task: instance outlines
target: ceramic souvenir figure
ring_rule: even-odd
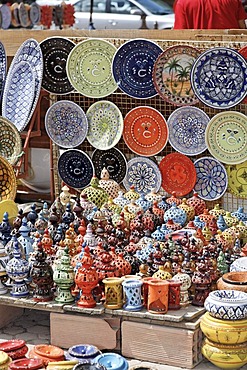
[[[57,293],[58,293],[55,299],[58,303],[70,303],[74,301],[74,299],[71,293],[71,288],[74,283],[74,270],[70,263],[69,251],[67,247],[63,249],[62,257],[61,255],[60,260],[57,264],[54,270],[53,275],[53,279],[57,286]]]

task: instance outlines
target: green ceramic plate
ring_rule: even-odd
[[[228,164],[237,164],[241,163],[245,161],[247,157],[247,116],[239,112],[231,111],[217,113],[210,121],[206,129],[205,134],[205,139],[207,147],[211,154],[217,159],[223,163]]]
[[[113,57],[116,51],[116,47],[107,41],[99,39],[88,39],[77,44],[69,54],[66,65],[66,70],[68,78],[72,86],[80,93],[87,97],[100,98],[106,97],[112,93],[117,89],[117,85],[112,75],[111,68]]]

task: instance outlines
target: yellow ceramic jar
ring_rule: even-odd
[[[12,360],[11,359],[6,352],[2,351],[0,351],[0,370],[8,370],[9,366],[9,364],[10,364]]]
[[[46,370],[71,370],[75,367],[74,366],[78,364],[78,361],[76,360],[72,361],[73,360],[69,361],[63,361],[53,362],[49,362],[47,368],[46,366]]]
[[[235,345],[227,345],[219,344],[212,342],[207,339],[205,339],[202,346],[202,353],[205,357],[205,358],[216,366],[222,369],[238,369],[247,364],[247,342],[241,344]]]
[[[247,319],[239,320],[223,320],[212,317],[208,311],[201,317],[200,326],[202,331],[207,338],[215,343],[232,345],[230,344],[239,344],[247,342]]]

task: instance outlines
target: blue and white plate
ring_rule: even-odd
[[[136,191],[141,194],[146,194],[152,191],[158,192],[161,186],[162,180],[161,173],[157,164],[152,160],[148,158],[144,157],[134,157],[128,161],[127,166],[127,172],[125,177],[123,181],[124,186],[127,191],[130,190],[130,186],[134,186]]]
[[[198,193],[199,197],[207,201],[211,201],[216,200],[222,197],[227,189],[228,183],[228,179],[226,170],[223,164],[217,160],[213,158],[209,157],[202,157],[194,162],[194,164],[196,171],[197,178],[196,183],[194,187],[194,192]]]
[[[0,41],[0,99],[1,99],[4,87],[6,77],[7,69],[7,58],[5,49],[3,44]]]
[[[70,187],[78,189],[82,189],[89,185],[94,173],[94,169],[93,164],[89,156],[84,152],[80,150],[76,149],[70,149],[63,152],[60,156],[58,160],[58,173],[62,180]]]
[[[205,140],[205,131],[208,124],[210,120],[209,116],[203,111],[196,107],[188,106],[184,106],[179,108],[172,112],[167,121],[167,123],[169,130],[169,141],[171,146],[177,151],[181,153],[186,155],[191,156],[197,155],[205,151],[207,148]]]
[[[192,87],[195,94],[203,103],[212,108],[223,109],[227,109],[237,105],[244,99],[247,93],[247,63],[244,57],[236,51],[232,49],[224,47],[217,47],[208,50],[201,54],[195,61],[190,74]]]
[[[45,117],[45,125],[46,131],[48,135],[54,143],[61,147],[66,148],[73,148],[79,146],[85,139],[87,135],[88,129],[88,123],[86,115],[81,107],[77,104],[71,101],[65,100],[61,100],[53,104],[47,111]]]
[[[163,50],[157,44],[152,41],[144,39],[135,39],[124,43],[116,52],[112,64],[112,70],[113,76],[119,87],[126,94],[134,98],[139,98],[143,99],[150,98],[158,94],[154,85],[152,76],[154,63]]]
[[[27,124],[35,93],[35,80],[33,72],[31,67],[29,63],[23,61],[18,64],[13,65],[7,76],[2,102],[2,115],[13,123],[20,132]]]

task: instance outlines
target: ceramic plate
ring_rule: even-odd
[[[63,152],[60,156],[58,162],[58,171],[59,175],[64,182],[64,183],[73,188],[80,189],[84,188],[90,184],[91,179],[94,174],[94,168],[91,160],[87,154],[82,151],[75,149],[70,149]]]
[[[209,157],[202,157],[194,162],[197,178],[196,183],[194,187],[194,192],[198,193],[199,197],[207,201],[211,201],[216,200],[222,197],[227,189],[228,181],[227,173],[224,165],[217,160],[213,158]]]
[[[133,98],[150,98],[158,94],[157,93],[153,82],[152,75],[153,67],[157,57],[161,54],[162,50],[157,44],[149,40],[141,39],[135,39],[124,43],[117,51],[113,59],[112,66],[112,72],[115,80],[122,91]]]
[[[146,156],[150,156],[158,154],[166,146],[168,139],[168,127],[165,119],[161,113],[157,110],[151,107],[145,106],[141,106],[133,109],[126,115],[124,119],[124,123],[123,138],[127,146],[136,154]]]
[[[196,182],[196,172],[195,167],[192,161],[186,156],[182,154],[178,153],[171,153],[162,158],[159,167],[162,177],[162,186],[167,193],[172,194],[173,190],[177,196],[183,196],[190,193],[193,189]]]
[[[100,179],[102,169],[105,167],[108,170],[110,178],[114,180],[118,183],[122,182],[126,174],[127,168],[127,161],[123,153],[117,148],[113,147],[113,148],[104,151],[97,149],[93,152],[92,156],[92,160],[95,170],[95,175]]]
[[[34,25],[39,24],[41,17],[41,7],[35,2],[34,2],[30,4],[30,8],[29,13],[31,24]]]
[[[73,148],[79,146],[85,139],[87,135],[88,129],[88,125],[87,118],[82,108],[77,104],[71,101],[65,100],[61,100],[53,104],[47,111],[45,117],[45,125],[46,131],[48,135],[54,143],[61,147],[66,148]]]
[[[240,198],[247,198],[247,160],[242,163],[234,165],[225,165],[228,177],[228,191]]]
[[[77,44],[70,53],[67,60],[66,67],[67,75],[72,86],[80,93],[87,97],[102,98],[111,94],[117,89],[117,85],[113,78],[111,70],[112,60],[116,50],[115,46],[107,41],[100,39],[88,39]]]
[[[211,48],[200,55],[196,60],[191,71],[191,83],[195,94],[203,103],[212,108],[223,109],[228,109],[238,104],[243,100],[247,93],[247,64],[243,56],[233,49],[222,47],[215,48]]]
[[[190,78],[190,72],[194,62],[200,53],[198,49],[185,45],[175,45],[164,50],[157,59],[154,65],[153,76],[155,87],[160,96],[168,102],[179,106],[186,105],[193,105],[199,102],[191,87]]]
[[[116,145],[119,141],[121,137],[123,130],[123,118],[121,113],[118,107],[114,103],[107,101],[102,100],[95,103],[91,105],[86,114],[88,121],[88,132],[87,139],[92,146],[98,149],[105,150],[109,149]]]
[[[158,165],[152,160],[148,158],[142,157],[136,157],[129,160],[127,164],[127,172],[125,177],[123,181],[123,184],[127,191],[130,190],[130,186],[134,186],[136,191],[141,194],[146,194],[152,191],[158,192],[160,188],[162,180],[160,171]]]
[[[205,132],[206,144],[210,152],[215,158],[224,163],[229,164],[236,164],[241,163],[245,161],[247,157],[247,119],[246,115],[239,112],[233,111],[227,111],[216,114],[210,121],[207,127]]]
[[[245,46],[239,50],[239,52],[245,59],[247,62],[247,46]],[[247,97],[245,97],[242,102],[242,103],[246,104],[247,102]]]
[[[35,93],[35,79],[32,70],[31,65],[27,62],[22,61],[22,62],[13,65],[8,74],[7,77],[3,95],[2,104],[2,115],[6,118],[13,122],[16,127],[18,131],[22,131],[27,124],[32,106]]]
[[[1,156],[0,157],[0,201],[7,199],[14,200],[16,196],[17,186],[16,178],[15,173],[12,166],[8,161],[8,160]]]
[[[11,13],[10,6],[7,5],[9,4],[0,4],[0,10],[1,16],[0,14],[1,22],[1,28],[4,30],[8,29],[10,27],[11,23]]]
[[[19,132],[16,127],[12,122],[5,118],[1,116],[0,117],[0,155],[9,161],[10,164],[13,165],[19,160],[22,154],[22,140]]]
[[[170,115],[167,121],[169,132],[169,142],[174,149],[179,152],[186,155],[191,156],[197,155],[205,151],[207,148],[205,140],[205,131],[207,126],[210,119],[208,115],[205,112],[198,108],[189,106],[185,106],[177,109]]]
[[[34,76],[35,82],[34,97],[32,103],[31,109],[26,123],[22,125],[21,130],[22,131],[31,119],[37,104],[40,94],[41,85],[42,81],[43,69],[43,58],[41,49],[38,42],[34,39],[27,39],[19,48],[16,53],[13,59],[9,68],[8,74],[10,73],[11,69],[18,65],[21,61],[28,62],[30,65]]]
[[[1,99],[4,87],[6,77],[7,69],[7,58],[5,49],[2,43],[0,41],[0,99]]]
[[[70,51],[75,47],[75,43],[65,38],[56,36],[48,38],[41,42],[40,45],[42,51],[44,63],[43,75],[42,84],[42,88],[51,93],[58,94],[66,94],[72,92],[74,89],[69,81],[66,70],[66,64]]]

